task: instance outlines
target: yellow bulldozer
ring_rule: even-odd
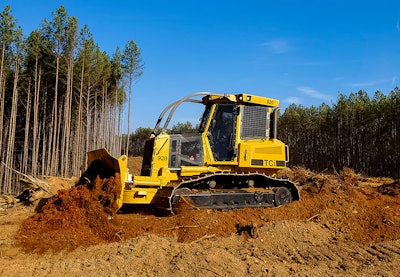
[[[279,100],[247,94],[223,94],[198,91],[168,105],[161,113],[151,136],[145,143],[143,161],[140,176],[131,176],[127,167],[127,156],[123,155],[117,159],[113,157],[104,149],[88,152],[88,164],[101,163],[105,169],[120,173],[121,179],[121,193],[116,200],[119,207],[126,204],[142,204],[153,205],[158,208],[173,211],[176,204],[182,199],[189,200],[191,204],[198,208],[221,209],[230,209],[280,206],[300,199],[299,191],[294,183],[286,179],[279,179],[274,177],[278,171],[285,168],[289,160],[289,151],[287,146],[277,138],[277,128]],[[177,108],[187,102],[199,104],[205,107],[196,133],[180,134],[167,134],[168,126]]]

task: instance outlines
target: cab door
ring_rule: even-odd
[[[212,151],[214,160],[217,161],[232,161],[235,157],[234,153],[235,153],[234,149],[236,137],[235,138],[236,130],[236,104],[232,103],[224,104],[226,103],[218,103],[216,107],[208,132],[208,137]]]

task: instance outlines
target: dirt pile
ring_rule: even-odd
[[[296,167],[282,172],[280,177],[288,177],[300,185],[302,200],[278,208],[262,209],[247,209],[224,211],[202,210],[184,206],[177,215],[159,216],[151,207],[129,208],[124,209],[124,213],[116,214],[113,200],[117,194],[118,175],[107,178],[103,176],[94,177],[94,173],[90,171],[81,178],[80,184],[68,191],[61,191],[44,206],[41,212],[26,220],[21,227],[16,239],[25,250],[41,252],[47,250],[73,249],[80,246],[131,239],[145,234],[153,234],[163,237],[170,237],[184,243],[238,234],[244,238],[257,238],[261,227],[277,221],[287,220],[292,221],[313,222],[330,232],[336,241],[352,241],[366,245],[400,238],[400,206],[399,183],[387,178],[367,178],[347,168],[336,174],[315,173],[300,167]]]
[[[377,189],[379,193],[386,195],[395,196],[400,194],[400,180],[395,181],[395,182],[379,186]]]
[[[14,206],[18,203],[22,203],[27,206],[36,206],[39,210],[45,201],[45,200],[55,195],[59,190],[64,189],[69,189],[75,185],[78,181],[78,178],[72,176],[71,178],[66,178],[50,176],[43,177],[40,179],[32,176],[26,175],[18,180],[23,189],[19,195],[0,195],[0,210],[5,206],[6,208],[10,208]]]
[[[120,177],[118,173],[101,171],[100,175],[97,167],[94,165],[87,170],[82,176],[77,185],[68,190],[59,190],[57,194],[49,199],[39,212],[24,221],[16,237],[19,243],[26,251],[42,252],[49,250],[57,251],[63,249],[74,249],[79,246],[84,246],[96,244],[103,242],[119,241],[118,232],[112,223],[118,207],[115,201],[117,195],[121,193]]]
[[[177,214],[174,218],[176,222],[176,229],[174,234],[179,242],[189,242],[204,238],[215,237],[221,237],[236,233],[249,238],[256,238],[260,227],[273,222],[283,220],[313,222],[317,223],[331,232],[336,240],[357,242],[363,244],[370,244],[400,238],[400,195],[390,196],[380,194],[375,187],[355,187],[329,178],[324,182],[320,180],[313,185],[306,183],[302,192],[302,200],[281,207],[268,209],[245,209],[222,212],[218,211],[188,209]],[[120,215],[135,229],[143,225],[148,228],[145,232],[160,234],[166,233],[159,226],[164,226],[163,222],[150,221],[134,224],[137,219],[133,220],[132,216],[126,215]],[[164,222],[169,222],[169,219],[160,219]]]
[[[395,181],[389,178],[368,178],[349,169],[333,174],[319,173],[296,167],[282,172],[281,177],[289,177],[300,185],[302,200],[278,208],[258,209],[246,209],[226,212],[190,209],[184,205],[178,214],[169,216],[157,215],[156,211],[143,207],[125,208],[125,213],[117,213],[112,220],[109,215],[113,208],[106,204],[113,202],[107,200],[112,194],[97,193],[96,199],[91,199],[92,190],[107,188],[106,179],[112,179],[101,174],[95,183],[95,174],[85,176],[80,182],[82,184],[51,199],[52,206],[43,208],[41,212],[35,213],[32,206],[28,208],[19,203],[0,212],[0,276],[91,276],[95,274],[101,276],[323,276],[398,276],[398,266],[400,262],[400,209],[399,180]],[[54,250],[43,253],[33,253],[47,250]],[[29,247],[21,248],[24,243]]]

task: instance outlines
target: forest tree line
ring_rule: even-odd
[[[122,153],[128,154],[129,140],[123,144],[121,135],[126,103],[131,101],[132,85],[143,72],[143,63],[141,59],[141,50],[133,40],[127,42],[123,51],[118,46],[111,57],[97,45],[87,25],[79,28],[77,17],[67,15],[65,8],[61,6],[51,13],[51,19],[43,19],[38,29],[33,31],[26,37],[12,14],[10,6],[6,6],[0,14],[0,187],[0,193],[11,193],[19,190],[16,179],[24,174],[32,176],[79,176],[80,171],[86,164],[86,153],[91,150],[106,147],[113,155],[118,156]],[[128,104],[128,116],[130,111]]]
[[[129,145],[129,155],[134,156],[144,156],[144,148],[145,142],[151,135],[154,131],[153,129],[146,127],[139,127],[134,132],[130,134]],[[170,128],[165,131],[170,134],[185,133],[194,133],[198,132],[199,127],[198,125],[194,126],[190,121],[186,121],[185,123],[179,122],[175,124]],[[122,138],[123,143],[125,143],[127,135],[123,135]]]
[[[327,170],[331,172],[335,170],[339,171],[344,167],[350,167],[356,171],[370,176],[400,178],[400,90],[397,86],[387,96],[378,91],[371,98],[364,90],[349,95],[339,94],[337,102],[332,105],[322,104],[317,107],[307,107],[296,105],[292,105],[286,108],[278,123],[278,137],[288,145],[290,150],[290,166],[301,165],[316,171]]]

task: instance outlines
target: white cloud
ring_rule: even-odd
[[[321,93],[309,87],[303,86],[305,87],[298,87],[297,90],[304,94],[305,94],[313,98],[319,99],[321,100],[328,101],[332,100],[332,97],[329,95]]]
[[[392,81],[392,85],[394,85],[396,83],[397,77],[398,76],[393,76]]]
[[[287,52],[289,49],[288,41],[276,39],[278,40],[273,40],[259,44],[262,46],[265,46],[271,52],[277,54],[279,54]]]
[[[287,97],[289,98],[285,98],[283,101],[284,103],[291,104],[295,104],[297,105],[301,103],[301,99],[298,97]]]
[[[369,87],[384,84],[390,82],[390,80],[388,79],[384,80],[373,80],[368,82],[352,83],[348,84],[349,87],[358,87],[356,88],[365,87]],[[392,78],[391,80],[393,80]]]

